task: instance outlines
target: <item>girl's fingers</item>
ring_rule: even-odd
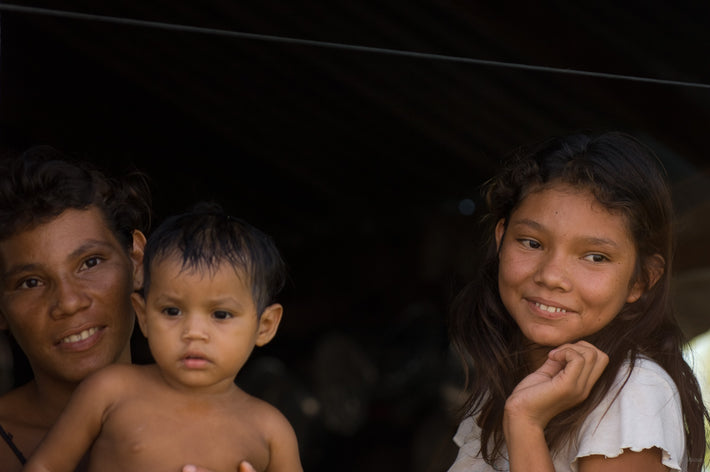
[[[559,380],[574,385],[573,390],[585,398],[601,375],[608,363],[608,356],[603,352],[584,340],[577,343],[563,345],[550,352],[549,359],[562,363],[564,366],[560,374]]]
[[[242,461],[239,466],[238,472],[256,472],[252,465],[248,462],[246,461]]]

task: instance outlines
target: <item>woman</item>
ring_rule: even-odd
[[[34,379],[0,397],[0,440],[0,462],[4,472],[20,472],[24,459],[30,455],[59,415],[77,385],[88,375],[109,364],[131,362],[130,343],[135,317],[130,301],[130,294],[142,286],[142,259],[150,217],[150,195],[145,176],[136,172],[121,180],[110,179],[86,163],[71,163],[55,149],[45,146],[34,148],[0,163],[0,329],[8,330],[11,337],[27,356]]]

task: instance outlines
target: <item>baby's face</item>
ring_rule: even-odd
[[[246,279],[229,264],[221,264],[216,271],[182,270],[182,261],[171,256],[154,262],[151,268],[151,286],[143,305],[134,297],[140,326],[149,343],[152,354],[168,382],[176,386],[212,390],[231,387],[236,375],[248,358],[253,348],[260,340],[260,321],[257,317],[256,306]]]

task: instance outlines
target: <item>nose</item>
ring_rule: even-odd
[[[70,277],[66,277],[57,280],[54,285],[53,296],[50,313],[53,318],[58,319],[73,315],[90,305],[91,299],[86,290],[79,281]]]
[[[551,290],[566,291],[570,290],[572,285],[569,275],[569,260],[565,255],[553,252],[549,252],[541,260],[534,276],[534,281],[538,284],[543,286]]]
[[[205,322],[200,315],[188,314],[185,318],[182,337],[186,341],[191,341],[198,340],[205,341],[209,340],[208,330]]]

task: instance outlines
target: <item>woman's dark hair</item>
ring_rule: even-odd
[[[133,230],[148,231],[151,217],[151,200],[147,177],[139,171],[131,172],[122,179],[108,178],[91,164],[83,161],[74,161],[53,147],[43,145],[30,148],[22,153],[7,157],[0,161],[0,240],[49,221],[68,209],[85,209],[93,205],[100,209],[108,226],[124,247],[131,248]]]
[[[685,339],[675,319],[670,300],[670,279],[674,246],[671,197],[662,166],[651,150],[631,136],[615,131],[595,137],[579,135],[551,139],[531,151],[516,154],[496,177],[485,184],[485,196],[489,212],[486,217],[489,239],[479,276],[464,288],[453,301],[449,329],[454,346],[469,360],[472,369],[471,392],[462,412],[465,416],[475,412],[482,431],[480,453],[490,465],[500,456],[503,442],[502,421],[505,402],[515,387],[531,370],[526,361],[526,341],[502,302],[498,290],[498,257],[493,228],[502,219],[506,225],[513,212],[528,194],[556,184],[566,184],[591,192],[604,207],[625,217],[638,256],[631,284],[639,282],[647,288],[638,301],[625,305],[617,316],[604,328],[585,339],[609,355],[609,364],[585,401],[553,418],[545,429],[546,439],[551,450],[556,450],[581,427],[583,421],[609,391],[624,362],[630,358],[632,369],[635,360],[642,356],[652,359],[665,369],[678,387],[683,412],[690,471],[700,471],[705,450],[704,420],[708,417],[695,376],[683,358],[682,349]],[[664,272],[650,288],[649,275],[654,267]]]
[[[184,213],[167,218],[154,232],[148,240],[144,253],[144,295],[150,290],[152,264],[166,257],[177,257],[181,259],[183,270],[216,270],[224,261],[239,271],[247,278],[257,310],[257,316],[261,315],[267,306],[275,302],[275,298],[285,285],[285,264],[272,238],[243,220],[226,214],[220,206],[213,202],[200,202]]]

